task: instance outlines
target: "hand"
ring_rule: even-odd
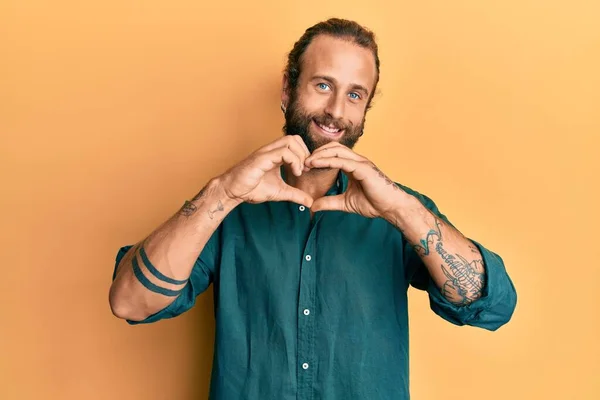
[[[347,190],[342,195],[328,196],[315,200],[311,209],[312,211],[333,210],[355,213],[369,218],[384,217],[397,206],[400,194],[404,192],[391,180],[384,174],[368,159],[357,154],[347,147],[337,142],[330,142],[314,151],[305,161],[305,165],[310,168],[329,168],[340,169],[348,175],[349,179]]]
[[[304,165],[305,159],[311,154],[300,136],[287,135],[257,150],[245,159],[225,172],[221,177],[226,195],[232,199],[252,203],[260,203],[268,201],[291,201],[311,208],[314,200],[306,193],[285,183],[281,176],[279,167],[284,163],[291,165],[294,175],[299,176],[309,169]]]

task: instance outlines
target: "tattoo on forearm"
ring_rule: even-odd
[[[452,303],[459,306],[467,305],[478,299],[481,295],[484,285],[485,275],[482,271],[483,261],[480,259],[476,259],[470,262],[459,254],[455,256],[448,254],[443,247],[441,241],[436,244],[436,250],[440,255],[449,268],[446,268],[442,263],[441,268],[448,280],[442,286],[442,294]]]
[[[430,255],[432,250],[436,252],[444,262],[441,266],[443,272],[447,279],[444,283],[441,288],[442,293],[447,300],[458,306],[464,306],[470,304],[481,296],[485,281],[484,263],[476,247],[472,243],[468,246],[472,254],[477,254],[477,258],[470,261],[459,254],[451,254],[444,248],[442,239],[441,224],[440,220],[435,218],[435,229],[431,229],[427,234],[425,239],[421,239],[419,244],[414,245],[413,248],[422,257]]]
[[[200,199],[206,195],[206,193],[207,187],[203,187],[199,192],[191,201],[196,201]]]
[[[224,209],[224,207],[221,201],[219,199],[217,206],[215,210],[210,210],[209,209],[208,214],[211,219],[214,219],[214,216],[216,212],[223,211]]]
[[[205,186],[190,200],[186,200],[179,212],[182,215],[188,217],[195,213],[198,209],[199,206],[203,203],[204,199],[207,195],[207,187]],[[213,218],[210,209],[208,212],[211,219]]]
[[[196,212],[197,211],[197,207],[190,201],[186,200],[180,211],[180,214],[186,216],[190,216]]]
[[[373,165],[373,169],[376,171],[377,171],[379,177],[385,180],[388,185],[392,185],[395,191],[396,190],[400,190],[400,188],[390,179],[380,170],[377,166]]]
[[[426,256],[430,254],[430,245],[434,243],[434,238],[438,237],[437,239],[440,243],[442,239],[441,226],[439,219],[435,219],[436,228],[429,231],[425,239],[421,239],[419,244],[414,245],[413,248],[417,253],[423,256]]]

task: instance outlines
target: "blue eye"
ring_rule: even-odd
[[[323,90],[326,90],[330,87],[326,84],[324,83],[320,83],[319,82],[318,87]]]
[[[356,100],[360,99],[360,95],[356,94],[358,93],[353,92],[353,93],[348,94],[350,95],[352,99]]]

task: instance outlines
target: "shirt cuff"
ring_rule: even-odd
[[[503,260],[500,256],[484,247],[479,243],[470,239],[479,250],[482,255],[486,272],[486,280],[481,297],[467,306],[458,306],[451,303],[444,297],[434,281],[430,278],[427,290],[429,295],[431,309],[442,318],[456,325],[471,325],[494,331],[509,321],[513,315],[516,305],[517,297],[515,288],[506,271]]]

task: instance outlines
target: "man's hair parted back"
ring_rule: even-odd
[[[336,18],[332,18],[325,21],[320,22],[308,28],[300,38],[294,45],[287,58],[287,64],[285,70],[285,74],[287,75],[289,88],[293,93],[296,89],[301,72],[302,64],[302,58],[307,48],[316,36],[321,35],[328,35],[337,38],[349,40],[362,47],[371,50],[375,60],[377,75],[374,87],[368,102],[369,108],[379,80],[380,66],[380,62],[378,54],[378,47],[376,42],[374,33],[365,27],[351,20]]]

